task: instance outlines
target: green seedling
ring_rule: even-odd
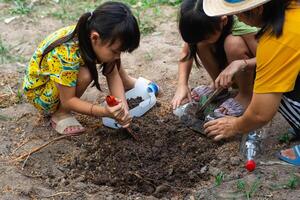
[[[218,173],[218,174],[215,178],[215,185],[217,186],[221,185],[222,181],[223,182],[225,174],[222,172]]]
[[[243,192],[247,199],[248,200],[252,198],[257,190],[260,184],[260,180],[258,178],[254,183],[249,186],[244,180],[238,180],[237,185],[237,187],[238,191]]]
[[[17,94],[17,104],[21,103],[22,101],[23,93],[21,89],[18,89]]]
[[[238,180],[237,183],[237,189],[240,191],[245,191],[246,184],[244,180]]]
[[[278,141],[281,143],[288,143],[290,140],[289,134],[287,133],[285,133],[283,134],[278,137]]]
[[[11,9],[11,12],[12,14],[25,15],[31,12],[32,9],[27,4],[25,0],[14,0],[15,7]]]
[[[286,187],[290,189],[295,189],[299,184],[299,179],[294,175],[290,177],[287,183],[288,184],[285,184]]]

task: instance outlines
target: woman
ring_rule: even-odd
[[[247,109],[243,115],[239,117],[226,117],[211,121],[204,125],[206,134],[215,140],[219,140],[231,137],[239,133],[246,133],[261,127],[269,122],[274,116],[278,110],[290,124],[294,130],[295,136],[300,137],[300,80],[299,76],[300,66],[300,7],[299,2],[290,0],[204,0],[203,7],[207,15],[214,16],[237,14],[240,20],[250,25],[262,28],[257,35],[259,42],[256,57],[257,61],[256,74],[252,99]],[[285,150],[278,153],[278,158],[300,167],[300,145],[297,145],[290,149]],[[225,80],[222,76],[216,80]]]

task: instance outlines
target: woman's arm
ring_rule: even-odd
[[[269,122],[275,115],[276,114],[279,107],[282,96],[282,93],[257,94],[255,93],[254,92],[251,102],[249,106],[243,115],[237,119],[237,126],[238,130],[236,130],[240,133],[246,133],[250,131],[261,127]]]

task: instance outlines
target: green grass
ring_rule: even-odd
[[[140,28],[141,33],[145,35],[154,32],[156,27],[155,23],[156,19],[163,16],[163,12],[161,6],[165,5],[177,7],[183,0],[124,0],[120,2],[126,3],[131,9],[138,21]],[[92,11],[93,10],[104,1],[89,1],[67,0],[61,0],[58,4],[56,11],[49,13],[52,16],[65,22],[71,21],[76,22],[80,15],[86,12]]]
[[[4,64],[14,62],[22,62],[22,63],[26,61],[26,59],[24,57],[20,56],[20,55],[16,57],[11,55],[10,51],[8,50],[14,48],[10,46],[9,46],[3,42],[2,38],[0,36],[0,64]]]
[[[13,14],[22,15],[26,15],[31,12],[32,9],[26,1],[27,0],[15,0],[11,2],[15,3],[14,4],[13,8],[10,9],[11,13]]]
[[[247,199],[248,200],[252,198],[255,194],[260,185],[260,181],[261,180],[257,179],[250,185],[248,184],[243,180],[238,180],[237,183],[237,190],[241,192],[243,192]]]
[[[220,186],[222,183],[224,179],[225,174],[222,172],[218,173],[218,174],[215,178],[215,184],[216,186]]]
[[[287,183],[285,185],[286,188],[293,189],[297,189],[295,188],[299,185],[300,181],[299,178],[294,175],[292,175],[289,179]]]
[[[13,58],[12,57],[12,56],[9,55],[8,47],[7,47],[2,40],[1,36],[0,38],[0,64],[2,64],[6,63]]]

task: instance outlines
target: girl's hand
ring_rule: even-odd
[[[171,102],[173,106],[173,110],[174,109],[178,108],[181,104],[183,100],[187,101],[191,101],[192,99],[190,90],[188,86],[186,85],[179,85]]]
[[[204,124],[204,133],[207,134],[208,137],[212,137],[213,139],[213,140],[217,141],[234,136],[234,135],[238,134],[237,123],[237,117],[227,116],[214,120],[210,121]]]
[[[232,62],[219,74],[219,75],[215,81],[215,87],[217,88],[221,87],[225,88],[229,88],[232,84],[233,82],[233,78],[236,73],[242,70],[245,66],[245,62],[242,60],[236,60]]]
[[[129,125],[131,121],[131,116],[129,114],[128,109],[127,111],[126,106],[121,100],[117,99],[116,100],[118,101],[118,105],[114,106],[111,106],[111,107],[107,105],[106,104],[105,109],[109,116],[108,117],[114,118],[117,122],[125,128],[125,127],[129,126]]]

